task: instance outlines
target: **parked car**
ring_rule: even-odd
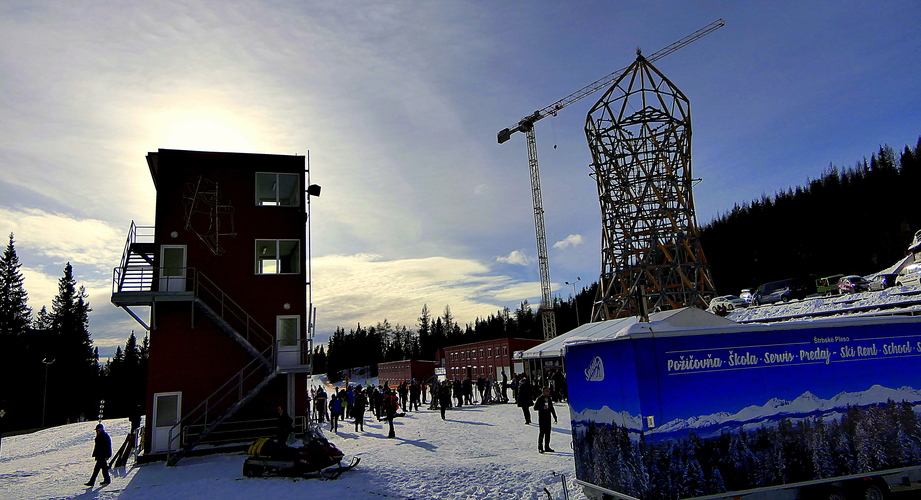
[[[916,285],[921,284],[921,264],[913,264],[901,269],[895,283],[899,286],[912,285]]]
[[[807,282],[802,279],[795,278],[766,283],[759,286],[753,294],[752,304],[759,305],[780,302],[786,302],[792,299],[803,299],[808,295],[811,288],[811,282]]]
[[[879,273],[868,278],[869,284],[869,289],[872,291],[877,291],[886,289],[895,285],[899,274],[889,273]]]
[[[868,291],[870,283],[862,277],[853,275],[841,277],[838,281],[837,286],[840,293],[855,293]]]
[[[790,289],[785,287],[783,288],[776,289],[768,293],[762,294],[759,290],[755,292],[752,299],[752,305],[762,305],[780,302],[788,302],[792,297]]]
[[[742,289],[740,295],[738,296],[748,304],[752,304],[753,293],[753,289],[750,289],[746,288],[748,289]]]
[[[838,284],[837,286],[838,280],[844,276],[843,274],[838,274],[816,279],[816,292],[820,295],[833,295],[839,293]]]
[[[735,308],[748,306],[748,302],[735,295],[726,295],[714,298],[710,303],[709,308],[710,312],[717,312],[721,307],[728,311],[734,310]]]

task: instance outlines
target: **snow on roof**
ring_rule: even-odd
[[[630,332],[633,325],[640,323],[638,317],[628,317],[585,324],[557,337],[523,352],[521,358],[528,359],[555,357],[561,357],[563,346],[570,343],[594,341],[612,339]],[[650,315],[650,324],[655,323],[655,331],[666,331],[702,327],[722,326],[735,324],[735,322],[694,307],[683,308],[659,312]]]

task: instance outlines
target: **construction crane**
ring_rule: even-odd
[[[526,136],[529,162],[530,178],[538,253],[538,260],[541,283],[541,301],[539,313],[542,319],[544,338],[548,340],[556,336],[556,324],[551,292],[551,286],[543,209],[542,204],[536,141],[534,126],[536,122],[548,116],[554,116],[562,109],[597,91],[610,86],[629,68],[625,67],[606,76],[553,103],[521,119],[517,124],[499,131],[497,137],[499,144],[506,143],[514,132],[524,132]],[[654,62],[713,32],[725,25],[724,19],[719,19],[654,53],[646,58],[649,62]]]

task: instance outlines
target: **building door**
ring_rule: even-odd
[[[180,445],[179,434],[180,430],[179,426],[173,431],[172,442],[170,438],[170,430],[181,419],[181,392],[171,392],[167,393],[154,393],[153,420],[151,443],[152,453],[164,453],[178,450]]]
[[[159,291],[186,291],[186,251],[187,247],[184,245],[172,245],[174,246],[161,245],[160,266],[160,274]]]
[[[301,342],[299,342],[300,322],[300,316],[277,316],[276,327],[277,363],[277,367],[293,367],[301,364]]]

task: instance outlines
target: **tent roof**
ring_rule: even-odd
[[[576,328],[523,352],[521,358],[526,359],[561,357],[563,346],[568,343],[613,339],[623,330],[639,322],[639,317],[626,317],[612,320],[589,323]],[[711,327],[737,324],[727,319],[694,307],[688,307],[655,313],[650,316],[650,321],[659,323],[657,331],[681,329],[700,327]]]

